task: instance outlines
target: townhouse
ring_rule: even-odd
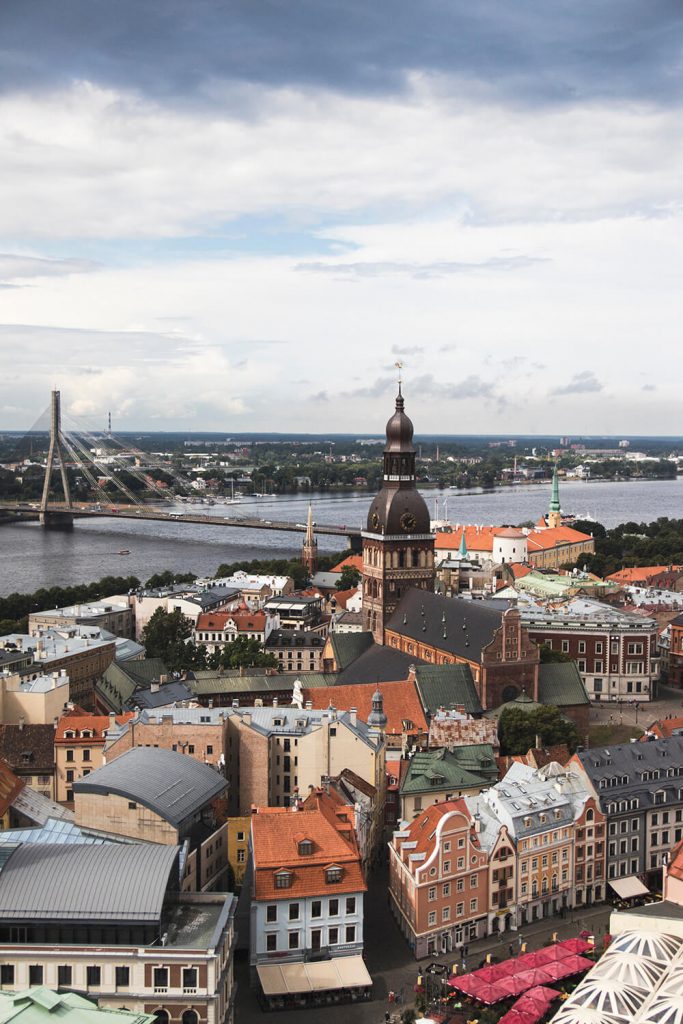
[[[583,772],[607,820],[607,881],[641,876],[650,884],[658,883],[662,865],[672,845],[683,838],[683,735],[673,735],[666,739],[654,739],[647,742],[620,744],[605,748],[595,748],[574,754],[569,764]]]
[[[278,617],[259,610],[252,610],[243,603],[234,611],[222,611],[202,613],[198,617],[192,633],[193,641],[206,649],[208,653],[213,653],[240,638],[252,640],[264,645],[273,631],[280,625]]]
[[[55,789],[55,800],[62,802],[69,802],[73,800],[73,784],[104,764],[104,749],[108,731],[112,726],[121,725],[134,716],[132,712],[121,716],[89,714],[73,705],[60,716],[54,731]]]
[[[369,998],[371,980],[363,961],[363,899],[366,889],[350,809],[325,800],[314,807],[257,808],[251,818],[251,858],[250,957],[253,984],[258,988],[263,1003],[269,1008],[289,1008]]]

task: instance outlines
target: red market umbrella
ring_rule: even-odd
[[[515,980],[525,985],[522,991],[541,986],[550,981],[554,980],[554,973],[548,969],[555,965],[545,965],[522,972],[516,976]]]
[[[556,945],[554,948],[565,950],[572,954],[581,954],[592,951],[595,949],[594,945],[588,942],[584,938],[578,937],[564,940]]]
[[[593,962],[584,957],[578,956],[569,956],[556,962],[545,965],[544,972],[547,975],[546,980],[555,981],[568,977],[578,973],[582,973],[590,969],[594,966]]]
[[[529,990],[517,1000],[514,1006],[515,1009],[532,1011],[537,1010],[544,1013],[552,1002],[559,997],[559,993],[555,990],[546,986],[538,986]]]
[[[529,1011],[519,1010],[514,1007],[500,1018],[499,1024],[535,1024],[543,1014],[530,1013]]]

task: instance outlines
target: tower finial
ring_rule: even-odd
[[[398,371],[398,394],[400,398],[402,395],[402,371],[403,365],[402,361],[396,361],[395,366]]]

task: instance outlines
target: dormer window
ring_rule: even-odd
[[[76,733],[72,730],[67,730],[64,735],[65,735],[65,739],[66,738],[72,739],[76,737]]]
[[[292,886],[292,873],[287,870],[280,870],[275,873],[275,888],[280,889],[286,889]]]
[[[339,883],[342,879],[342,868],[338,866],[330,866],[325,871],[326,882],[329,884]]]
[[[305,839],[298,842],[298,852],[300,856],[310,856],[313,851],[313,842],[309,839]]]
[[[88,729],[86,729],[81,731],[81,737],[84,738],[92,738],[92,730]]]
[[[284,722],[282,718],[274,718],[273,723],[274,726],[279,727],[283,726]]]

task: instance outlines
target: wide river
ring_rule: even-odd
[[[290,556],[300,550],[299,538],[290,533],[192,524],[106,520],[77,522],[72,533],[45,531],[36,523],[0,526],[0,595],[99,579],[106,575],[134,575],[144,581],[154,573],[166,570],[213,575],[220,564],[247,559]],[[659,517],[683,518],[683,476],[675,480],[642,482],[574,482],[561,484],[562,509],[579,517],[588,515],[609,528],[624,521],[650,522]],[[536,519],[548,508],[550,484],[499,488],[492,491],[423,491],[434,518],[438,499],[438,518],[449,518],[452,523],[513,524]],[[234,505],[180,505],[167,507],[223,516],[251,516],[305,523],[308,495],[253,498]],[[361,526],[372,496],[365,492],[311,495],[315,519],[320,523]],[[342,550],[346,546],[343,538],[322,537],[320,551]]]

